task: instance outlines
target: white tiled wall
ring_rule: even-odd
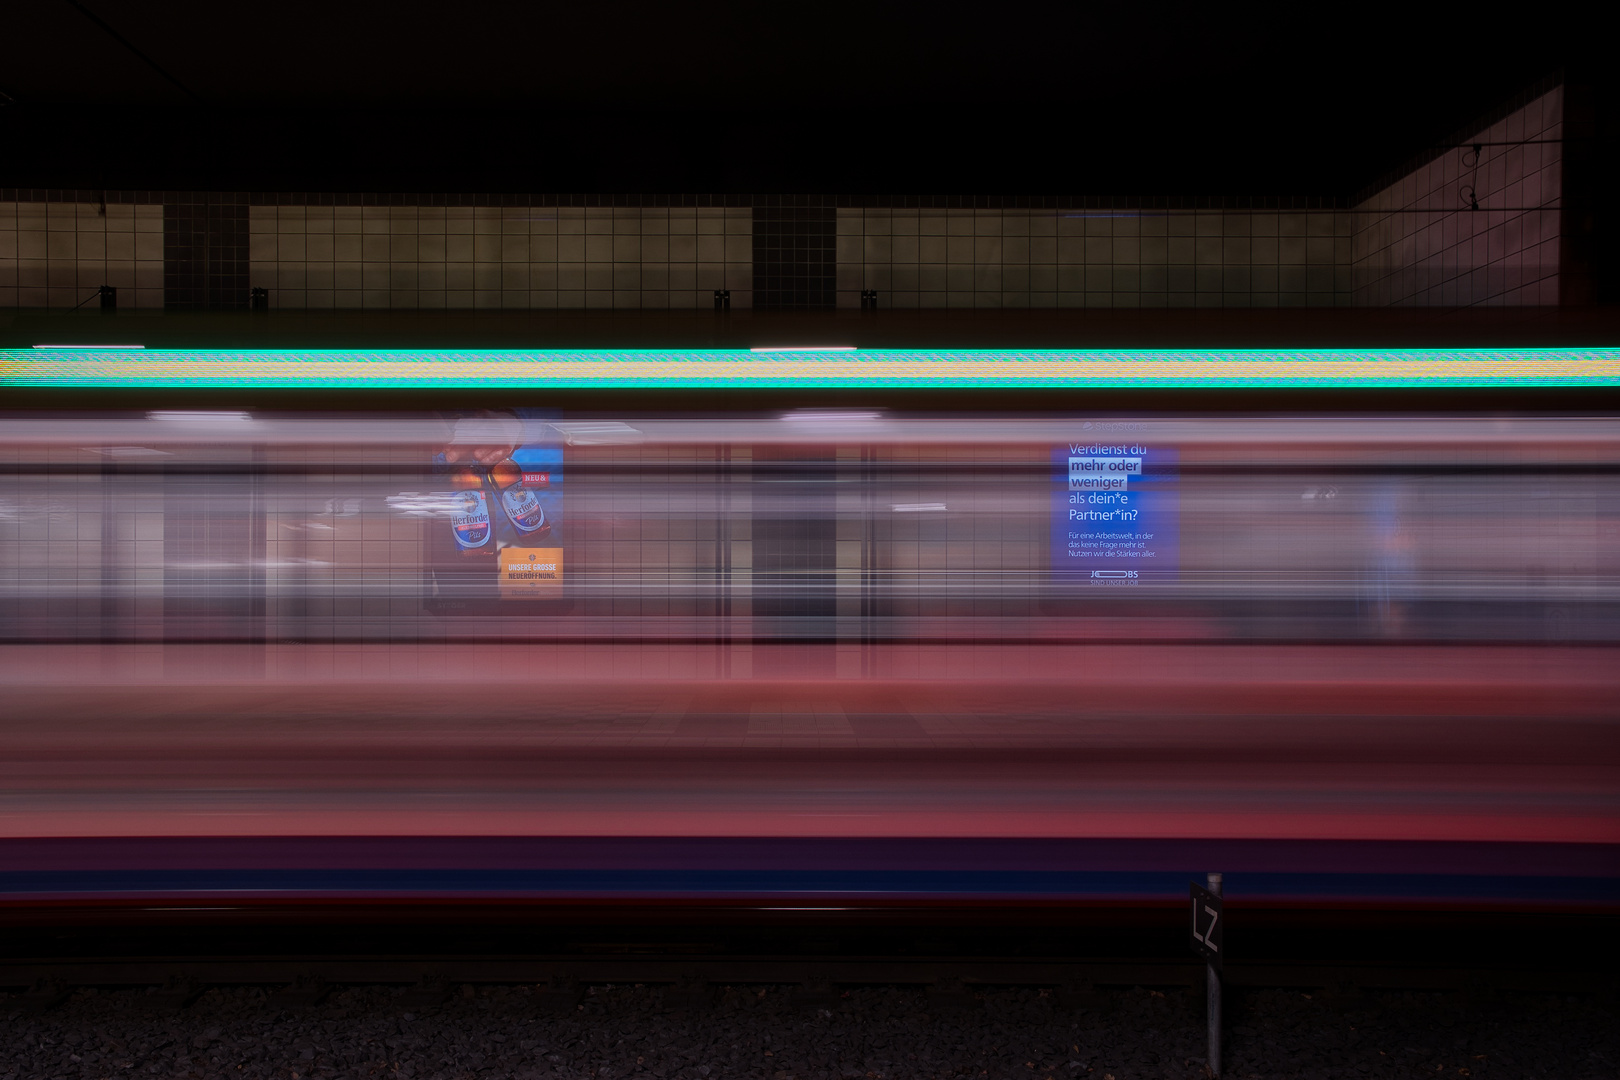
[[[1328,306],[1345,302],[1351,219],[1339,212],[1149,211],[973,209],[840,209],[838,219],[839,307],[858,307],[860,290],[877,289],[881,307],[1209,307]]]
[[[71,309],[87,299],[86,308],[99,303],[91,298],[101,284],[118,288],[118,307],[163,307],[163,214],[161,205],[22,202],[0,202],[0,307]]]
[[[251,210],[250,286],[268,288],[273,308],[682,308],[711,306],[713,289],[730,289],[733,307],[750,307],[752,288],[752,211],[748,208],[578,208],[253,206]]]
[[[1355,302],[1377,306],[1555,305],[1559,300],[1562,146],[1556,142],[1519,142],[1560,139],[1563,127],[1563,91],[1560,86],[1477,134],[1359,204],[1352,253]],[[1474,186],[1480,210],[1470,209],[1462,189]],[[1476,167],[1470,144],[1475,143],[1521,143],[1482,147]]]
[[[1556,304],[1559,298],[1562,156],[1561,138],[1564,94],[1557,87],[1347,211],[1172,210],[840,209],[837,216],[838,304],[855,308],[862,289],[877,289],[882,307],[1212,307]],[[269,288],[272,306],[294,308],[622,308],[708,307],[715,288],[729,289],[734,307],[752,306],[752,209],[746,208],[251,207],[250,285]],[[118,287],[120,308],[164,305],[163,208],[157,204],[0,202],[0,307],[73,308],[104,284]],[[1467,208],[1462,186],[1475,186],[1481,210]],[[1471,143],[1513,144],[1485,147],[1473,166]]]

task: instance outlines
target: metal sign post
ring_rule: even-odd
[[[1220,972],[1224,957],[1224,921],[1222,909],[1222,873],[1211,872],[1207,875],[1208,889],[1190,884],[1190,912],[1189,943],[1194,952],[1206,959],[1207,973],[1208,1065],[1212,1076],[1221,1076],[1221,991]]]

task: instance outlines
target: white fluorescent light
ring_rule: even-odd
[[[32,348],[44,350],[135,350],[144,349],[144,345],[136,344],[36,344]]]
[[[145,458],[163,456],[173,456],[170,452],[148,447],[136,446],[107,446],[105,447],[83,447],[86,451],[106,457],[118,459]]]
[[[946,504],[940,503],[917,503],[913,504],[892,504],[890,509],[894,512],[939,512],[948,510]]]
[[[883,419],[883,413],[878,411],[840,411],[807,409],[786,413],[781,418],[784,422],[801,423],[818,423],[831,426],[872,423]]]
[[[568,421],[564,422],[553,422],[549,425],[561,434],[566,446],[631,445],[642,441],[644,433],[626,423],[611,421]]]
[[[249,422],[252,418],[248,412],[234,411],[153,411],[146,414],[149,421],[201,424]]]
[[[751,347],[750,351],[754,353],[824,352],[850,352],[857,351],[857,347],[853,346],[773,346],[771,347]]]
[[[489,446],[515,446],[523,441],[524,428],[521,420],[514,416],[502,417],[469,417],[456,420],[453,426],[453,435],[450,441],[452,445]]]

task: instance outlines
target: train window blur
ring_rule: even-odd
[[[15,418],[0,422],[7,463],[0,478],[0,631],[9,642],[258,643],[271,666],[284,646],[502,638],[645,641],[683,647],[656,660],[703,678],[755,662],[752,646],[805,645],[767,662],[827,675],[902,673],[911,642],[1253,640],[1609,641],[1616,637],[1620,422],[1605,419],[1420,417],[1310,418],[916,415],[895,411],[724,416],[571,416],[495,403],[453,413],[333,417],[181,409],[103,418]]]

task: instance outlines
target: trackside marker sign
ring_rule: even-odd
[[[1189,943],[1192,950],[1218,969],[1223,966],[1224,950],[1224,922],[1221,897],[1196,884],[1190,884],[1190,912]]]

